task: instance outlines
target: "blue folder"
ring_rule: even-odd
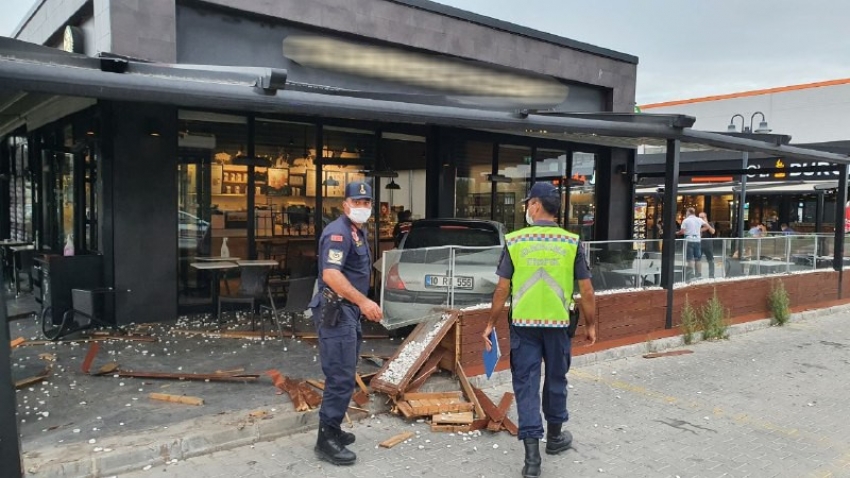
[[[489,352],[485,349],[483,352],[483,360],[485,368],[485,372],[488,379],[489,379],[494,371],[498,361],[501,355],[496,331],[494,327],[490,335],[490,339],[492,346]]]

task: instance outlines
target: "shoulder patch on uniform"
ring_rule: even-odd
[[[330,241],[335,242],[343,242],[344,240],[344,239],[343,235],[336,235],[336,234],[330,236]]]
[[[343,251],[336,249],[329,249],[327,259],[328,263],[339,265],[342,265],[342,260],[344,256]]]

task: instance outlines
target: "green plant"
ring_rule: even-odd
[[[728,338],[727,330],[728,326],[726,318],[729,314],[718,297],[716,287],[712,297],[702,308],[701,313],[701,324],[703,332],[703,336],[704,340],[724,339]]]
[[[783,326],[790,318],[791,313],[790,308],[790,297],[781,280],[775,280],[772,285],[768,298],[769,307],[772,313],[771,325]]]
[[[693,344],[694,334],[698,329],[700,325],[696,310],[690,303],[688,295],[686,294],[684,306],[681,315],[681,327],[683,335],[683,340],[686,345]]]

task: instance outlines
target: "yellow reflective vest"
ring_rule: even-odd
[[[507,249],[514,267],[512,279],[512,309],[511,316],[513,325],[535,327],[569,327],[569,307],[572,301],[575,259],[578,251],[579,236],[558,227],[548,226],[531,226],[506,235]]]

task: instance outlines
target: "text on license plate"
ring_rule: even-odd
[[[450,286],[461,289],[473,289],[473,277],[457,276],[453,277],[438,275],[426,275],[424,283],[426,287],[436,287],[445,288]]]

